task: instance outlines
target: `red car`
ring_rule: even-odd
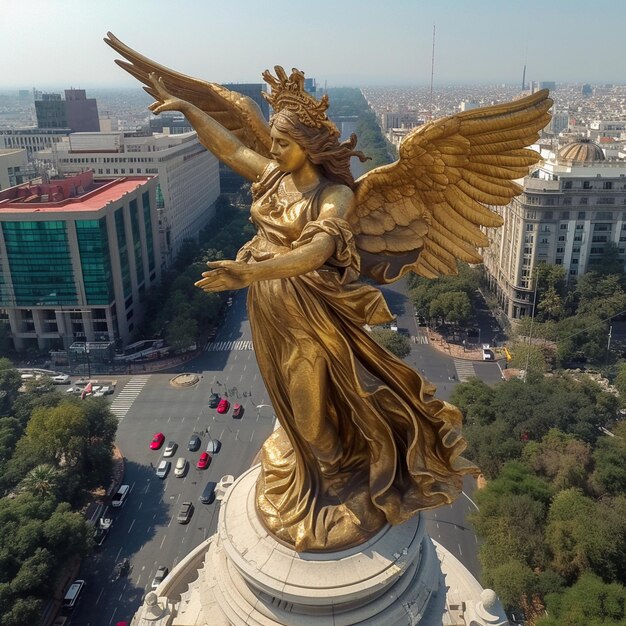
[[[237,403],[233,406],[233,410],[232,417],[236,419],[240,419],[242,417],[243,411],[243,406]]]
[[[230,407],[230,404],[228,400],[224,398],[222,398],[219,403],[217,407],[217,412],[221,414],[223,414],[227,413]]]
[[[207,452],[203,452],[200,456],[196,466],[199,469],[206,469],[209,465],[212,459],[211,455]]]
[[[150,444],[150,449],[155,450],[156,450],[160,449],[165,439],[165,437],[163,433],[159,432],[160,433],[155,434]]]

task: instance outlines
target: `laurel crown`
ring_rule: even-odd
[[[272,90],[270,94],[263,92],[263,96],[270,104],[276,113],[286,109],[295,113],[301,123],[309,127],[318,128],[326,127],[332,135],[341,135],[334,123],[328,118],[326,111],[329,105],[328,97],[326,93],[319,101],[304,90],[304,73],[293,67],[289,78],[281,66],[274,66],[277,77],[272,76],[269,70],[264,70],[262,77]]]

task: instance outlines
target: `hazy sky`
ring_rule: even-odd
[[[436,27],[435,83],[521,83],[523,65],[527,64],[526,80],[553,80],[559,82],[626,83],[626,2],[617,0],[358,0],[0,0],[0,15],[3,25],[0,35],[0,88],[86,88],[100,86],[131,86],[136,83],[112,62],[117,55],[101,40],[109,30],[128,45],[169,68],[214,82],[260,82],[260,72],[279,63],[287,68],[297,67],[327,86],[426,84],[430,82],[433,23]]]

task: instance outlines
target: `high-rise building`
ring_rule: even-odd
[[[15,350],[67,348],[75,341],[128,343],[143,314],[143,294],[160,280],[159,247],[156,205],[156,178],[151,176],[127,176],[95,181],[92,172],[88,171],[70,177],[54,179],[48,183],[17,186],[0,192],[0,317],[9,323]]]
[[[54,145],[52,157],[56,170],[66,173],[92,169],[96,179],[128,175],[158,175],[156,194],[159,230],[161,239],[161,265],[168,266],[176,257],[185,239],[197,239],[199,231],[207,225],[214,213],[214,205],[220,193],[220,182],[217,158],[201,145],[195,132],[177,134],[127,133],[115,132],[111,133],[76,133]]]
[[[72,132],[96,132],[100,130],[98,113],[96,100],[92,98],[87,98],[85,90],[78,89],[65,90],[65,99],[62,99],[60,94],[42,94],[41,99],[35,100],[35,105],[38,128],[43,129],[68,129]]]
[[[487,230],[491,243],[484,251],[484,267],[489,283],[506,315],[512,320],[533,314],[533,269],[539,263],[562,265],[569,279],[574,279],[588,271],[591,264],[601,258],[609,242],[616,244],[620,259],[626,264],[626,163],[622,160],[607,160],[600,146],[588,139],[581,139],[565,146],[555,153],[548,150],[542,150],[543,161],[539,167],[523,180],[523,193],[505,207],[491,207],[504,218],[503,228]]]
[[[0,129],[0,149],[25,149],[27,153],[27,157],[29,161],[33,159],[38,151],[50,149],[54,143],[60,141],[70,133],[69,129],[65,128],[23,128],[21,129]]]

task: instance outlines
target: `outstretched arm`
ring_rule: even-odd
[[[201,143],[219,159],[238,173],[249,180],[256,181],[268,164],[270,160],[247,147],[232,133],[196,106],[187,101],[173,96],[167,91],[161,78],[152,73],[149,78],[159,98],[149,107],[155,115],[165,111],[173,110],[182,112],[187,118],[197,132]]]
[[[335,252],[336,243],[333,237],[325,232],[320,232],[314,236],[310,242],[267,260],[250,263],[238,261],[218,261],[206,263],[211,270],[202,274],[203,278],[194,284],[207,292],[244,288],[257,281],[287,278],[301,275],[321,268]],[[335,186],[324,195],[318,220],[337,216],[345,219],[351,209],[354,198],[352,191],[346,186]]]

